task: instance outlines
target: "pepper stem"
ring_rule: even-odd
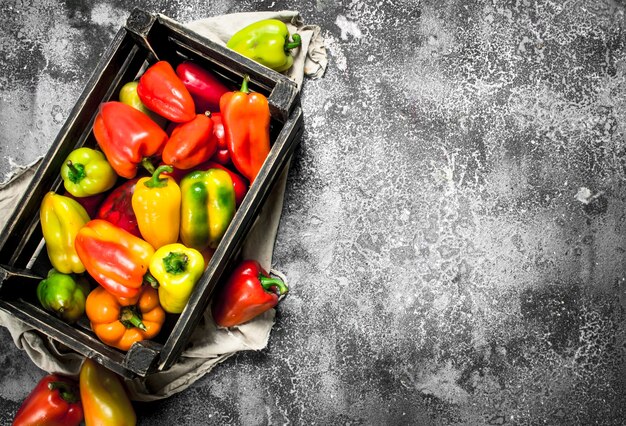
[[[155,277],[149,272],[148,272],[144,275],[143,280],[147,283],[152,287],[156,289],[159,287],[159,284]]]
[[[240,92],[247,93],[251,92],[249,90],[248,84],[249,82],[249,75],[245,74],[247,75],[244,75],[243,80],[241,87]]]
[[[169,252],[163,259],[163,264],[166,271],[171,274],[179,274],[185,272],[186,270],[189,258],[185,253],[179,252]]]
[[[275,278],[267,277],[263,275],[259,275],[259,280],[262,286],[266,291],[271,291],[273,287],[278,289],[278,295],[282,295],[287,294],[289,290],[286,284],[282,280]]]
[[[293,42],[287,42],[285,45],[285,51],[287,52],[291,49],[293,49],[301,46],[301,36],[296,33],[292,35]]]
[[[60,395],[63,400],[71,404],[77,403],[80,400],[76,392],[75,386],[68,383],[56,381],[54,382],[48,382],[48,389],[51,391],[58,390]]]
[[[141,164],[148,172],[148,173],[152,174],[155,172],[155,168],[154,166],[148,157],[143,157],[145,158],[142,158]]]
[[[144,183],[145,186],[149,188],[158,188],[167,186],[167,178],[160,178],[160,173],[167,172],[171,173],[173,171],[173,167],[169,165],[161,165],[154,171],[151,178]]]
[[[71,182],[76,184],[83,180],[86,176],[85,169],[84,165],[79,163],[74,164],[70,159],[65,163],[69,170],[68,173],[68,177]]]
[[[132,328],[133,326],[138,328],[143,331],[147,331],[147,330],[134,306],[133,307],[125,306],[122,310],[119,321],[127,328]]]

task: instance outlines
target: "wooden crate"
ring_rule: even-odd
[[[274,184],[293,154],[303,132],[303,120],[297,86],[288,78],[207,39],[165,16],[136,9],[132,13],[103,56],[66,122],[42,161],[29,187],[0,237],[0,308],[75,351],[98,362],[126,378],[144,377],[172,366],[178,359],[208,305],[213,291],[238,256],[242,244]],[[158,337],[151,341],[138,342],[126,353],[102,343],[89,328],[88,322],[81,321],[76,325],[68,325],[42,309],[37,301],[35,292],[37,285],[51,267],[45,248],[39,218],[39,208],[44,195],[51,190],[62,194],[62,183],[59,173],[63,161],[73,149],[83,146],[98,146],[91,130],[101,102],[116,99],[122,85],[136,78],[150,64],[164,59],[174,66],[186,59],[191,59],[217,74],[234,87],[239,87],[244,75],[250,75],[250,89],[265,94],[269,99],[271,115],[271,151],[261,170],[238,209],[229,227],[192,294],[187,306],[180,315],[170,315]]]

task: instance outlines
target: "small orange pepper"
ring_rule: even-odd
[[[134,342],[152,339],[159,333],[165,320],[165,312],[160,305],[157,290],[149,286],[143,286],[138,296],[131,298],[119,298],[106,291],[103,287],[99,286],[89,294],[86,303],[86,314],[90,321],[92,330],[101,341],[106,344],[124,351],[128,351]]]

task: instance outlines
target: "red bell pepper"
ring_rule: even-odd
[[[135,177],[139,163],[145,165],[149,170],[154,171],[153,167],[147,159],[152,156],[160,155],[167,140],[167,133],[145,114],[126,104],[116,101],[110,101],[102,104],[94,122],[93,131],[95,137],[110,164],[119,176],[129,179]]]
[[[95,215],[91,217],[105,220],[125,230],[138,237],[141,237],[136,216],[132,207],[132,198],[136,184],[140,177],[136,177],[123,183],[108,194],[101,204]]]
[[[78,426],[84,418],[80,397],[78,383],[71,379],[60,375],[51,374],[42,378],[20,406],[13,421],[13,426]]]
[[[144,280],[144,276],[148,270],[150,260],[154,252],[154,248],[147,242],[104,220],[98,219],[93,219],[81,228],[76,236],[74,244],[76,250],[88,273],[103,287],[112,294],[118,297],[133,298],[139,294]]]
[[[212,312],[213,318],[217,325],[223,327],[230,327],[242,324],[247,322],[277,305],[280,296],[288,293],[288,287],[281,279],[271,278],[256,260],[244,260],[233,270],[227,282],[214,297],[212,304]]]
[[[201,114],[207,111],[215,112],[219,111],[219,101],[221,96],[229,90],[220,80],[215,74],[195,63],[190,61],[185,61],[176,66],[176,73],[190,93],[194,101],[197,113]]]
[[[213,155],[217,148],[217,141],[214,135],[213,122],[210,117],[211,113],[207,112],[206,114],[198,114],[193,120],[179,124],[174,128],[169,139],[164,148],[162,155],[163,162],[178,169],[189,169],[209,159]]]
[[[228,149],[228,143],[225,134],[223,122],[221,113],[214,113],[211,117],[214,124],[214,134],[216,138],[217,144],[217,148],[212,158],[212,160],[223,165],[227,165],[231,162],[230,157],[230,153]]]
[[[267,98],[262,94],[255,92],[251,93],[248,88],[249,77],[245,75],[240,91],[230,92],[223,95],[220,101],[220,107],[226,138],[232,161],[237,170],[252,183],[256,177],[270,151],[270,135],[269,130],[271,117]]]
[[[164,61],[159,61],[149,67],[140,77],[137,92],[141,101],[147,108],[171,121],[179,123],[190,121],[196,116],[195,105],[190,93],[168,62]]]

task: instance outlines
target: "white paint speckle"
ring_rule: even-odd
[[[353,21],[348,20],[344,15],[338,15],[335,23],[341,30],[341,36],[340,36],[342,40],[348,40],[349,34],[355,38],[362,38],[362,33],[357,23]]]

